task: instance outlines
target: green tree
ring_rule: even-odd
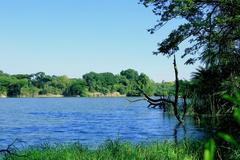
[[[64,95],[65,96],[86,96],[87,89],[86,82],[80,79],[75,79],[77,80],[73,80],[72,84],[65,90]]]
[[[137,83],[139,75],[138,72],[132,69],[126,69],[128,70],[124,70],[120,72],[121,73],[119,74],[127,79],[127,90],[126,95],[129,96],[139,96],[141,95],[141,91],[139,89],[138,83]]]
[[[18,79],[13,79],[9,85],[8,88],[7,92],[7,96],[12,97],[18,97],[20,96],[22,87],[24,87],[28,85],[28,81],[26,79],[16,80]]]
[[[155,89],[156,87],[155,91],[155,95],[158,96],[162,95],[165,96],[174,95],[175,93],[175,86],[174,82],[164,82],[164,81],[161,83],[156,83],[155,86],[156,86]]]
[[[31,86],[32,87],[27,86],[25,86],[21,88],[20,95],[23,97],[34,97],[38,95],[39,91],[39,89],[35,87]]]
[[[44,87],[47,82],[51,81],[51,77],[48,75],[47,75],[43,72],[39,72],[37,73],[32,75],[31,77],[31,81],[34,86],[41,89],[44,89]]]
[[[99,82],[98,85],[100,86],[98,90],[100,92],[105,93],[103,94],[109,93],[114,91],[114,84],[117,82],[115,77],[114,74],[107,72],[106,73],[102,73],[98,74],[98,78],[99,76],[98,81]]]
[[[116,77],[116,81],[117,81],[115,85],[114,83],[114,91],[116,91],[123,95],[126,94],[127,94],[129,81],[125,76],[119,75],[114,76]]]
[[[141,73],[138,78],[137,83],[138,83],[138,87],[141,88],[142,92],[143,90],[145,94],[149,95],[153,95],[154,91],[154,88],[153,81],[149,80],[151,79],[146,75],[147,74]],[[143,93],[138,94],[140,95]]]
[[[98,92],[105,95],[111,93],[118,92],[123,95],[134,96],[141,96],[140,88],[149,94],[153,93],[154,84],[147,75],[143,74],[138,75],[137,71],[131,69],[127,69],[129,70],[121,71],[122,75],[115,75],[109,72],[102,73],[98,73],[92,72],[83,75],[83,79],[71,79],[66,76],[54,76],[47,75],[43,72],[39,72],[35,74],[21,74],[11,75],[1,72],[0,73],[0,96],[9,96],[16,97],[20,96],[25,97],[33,97],[39,95],[53,95],[76,96],[85,96],[89,93]]]
[[[189,47],[185,48],[185,53],[181,55],[184,57],[187,55],[194,55],[185,63],[193,63],[197,60],[201,60],[207,64],[219,64],[224,63],[233,56],[238,58],[237,63],[239,63],[239,58],[240,20],[240,1],[238,0],[201,1],[197,0],[175,0],[171,1],[165,0],[139,0],[146,6],[152,6],[154,14],[159,17],[159,22],[152,28],[148,30],[153,33],[161,28],[167,22],[181,18],[184,20],[182,24],[172,31],[167,38],[157,45],[159,46],[158,51],[154,52],[156,54],[162,53],[160,54],[171,56],[179,50],[179,44],[187,40],[192,43]]]
[[[7,96],[8,88],[12,81],[12,78],[8,75],[2,72],[0,74],[0,95]]]
[[[63,94],[63,93],[66,89],[71,84],[71,80],[66,76],[52,76],[52,79],[48,85],[57,90],[58,90],[59,93],[57,94]]]
[[[120,75],[124,76],[129,80],[137,80],[138,76],[138,72],[132,69],[128,69],[123,71],[122,72],[121,70]]]
[[[147,7],[151,6],[155,15],[159,17],[158,23],[153,28],[149,29],[150,33],[153,33],[160,29],[166,22],[182,19],[182,23],[173,30],[168,36],[168,37],[158,44],[158,50],[153,53],[157,55],[160,54],[170,56],[175,55],[179,49],[180,44],[186,41],[189,42],[181,56],[184,57],[188,56],[187,64],[192,64],[199,60],[204,64],[204,67],[198,69],[193,76],[193,82],[191,86],[192,98],[198,99],[196,104],[201,104],[198,106],[205,106],[210,103],[211,107],[210,111],[212,115],[219,111],[226,102],[222,97],[223,93],[226,93],[230,94],[237,90],[235,86],[239,86],[236,80],[240,75],[240,1],[238,0],[201,1],[197,0],[175,0],[171,1],[165,0],[139,0]]]
[[[90,72],[90,73],[85,74],[84,73],[83,78],[86,82],[87,86],[89,87],[89,91],[92,92],[96,91],[97,85],[98,74],[94,72]]]

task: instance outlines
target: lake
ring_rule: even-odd
[[[125,98],[7,98],[5,99],[0,99],[0,110],[1,114],[0,119],[0,148],[5,147],[15,139],[19,139],[23,142],[18,142],[25,146],[32,145],[37,145],[45,143],[69,143],[78,142],[89,147],[95,147],[109,139],[116,140],[114,139],[126,140],[135,143],[154,141],[173,140],[180,140],[184,138],[193,138],[191,139],[202,138],[204,135],[204,129],[193,124],[193,120],[187,117],[185,124],[185,132],[183,127],[175,128],[177,124],[177,121],[175,117],[165,113],[158,109],[148,109],[146,101],[142,101],[131,103]]]

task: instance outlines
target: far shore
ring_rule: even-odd
[[[27,96],[11,97],[9,97],[5,95],[0,95],[0,98],[70,98],[85,97],[100,98],[109,97],[109,98],[113,97],[111,98],[122,97],[127,97],[126,95],[114,94],[95,94],[94,93],[84,96],[72,96],[56,95],[52,94],[46,95],[41,95]]]

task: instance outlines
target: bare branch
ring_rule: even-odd
[[[147,99],[143,98],[141,99],[134,99],[136,100],[127,99],[129,102],[134,103],[132,102],[145,101]]]
[[[163,102],[173,104],[174,102],[170,100],[165,98],[153,99],[144,93],[143,93],[148,102],[154,103],[158,103]]]
[[[177,118],[180,123],[183,123],[183,120],[185,116],[187,110],[186,106],[187,108],[186,96],[183,97],[184,102],[183,105],[183,113],[181,117],[178,111],[178,107],[179,91],[179,86],[178,71],[176,62],[176,58],[174,54],[173,66],[174,64],[175,81],[175,97],[173,102],[169,97],[167,98],[161,95],[159,99],[154,99],[150,97],[141,90],[143,93],[145,100],[149,103],[148,108],[157,108],[155,107],[163,108],[165,112],[165,104],[171,104],[173,107],[175,117]]]
[[[14,145],[18,142],[20,142],[20,140],[19,139],[15,139],[12,143],[8,145],[6,149],[2,149],[0,150],[0,154],[4,154],[6,156],[4,157],[10,156],[25,157],[27,156],[25,155],[21,155],[17,154],[17,151],[19,151],[17,147]]]

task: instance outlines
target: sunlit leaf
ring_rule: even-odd
[[[232,97],[228,95],[224,95],[224,98],[229,101],[235,104],[235,105],[240,106],[240,92],[238,93],[236,93],[234,97]]]
[[[236,141],[231,135],[223,133],[219,132],[221,133],[218,133],[218,136],[223,139],[227,142],[231,143],[232,144],[237,145],[237,142]]]
[[[215,143],[213,139],[211,139],[205,144],[204,151],[204,160],[214,160],[215,148],[216,148]]]
[[[234,112],[233,116],[235,120],[239,123],[240,123],[240,109],[235,109]]]

